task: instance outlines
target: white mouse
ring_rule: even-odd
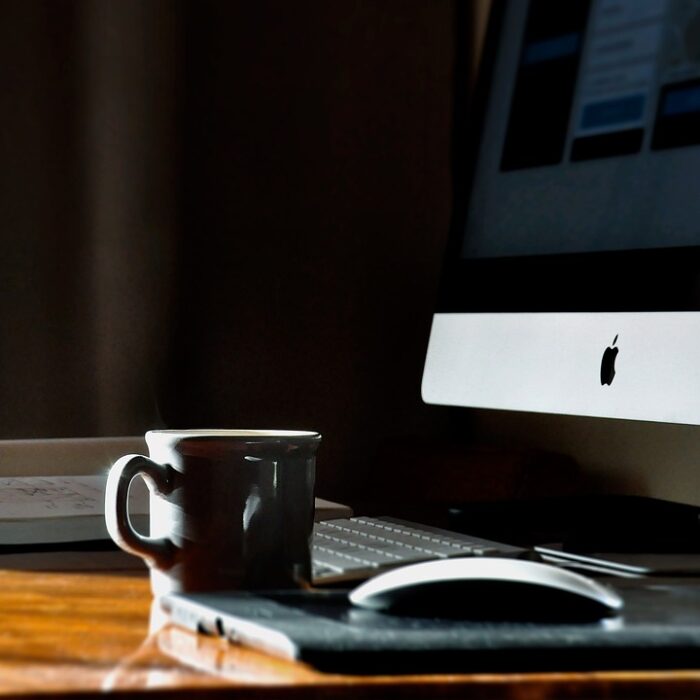
[[[367,609],[419,616],[445,616],[466,619],[557,621],[596,619],[620,612],[624,602],[614,590],[586,576],[551,565],[520,559],[470,557],[437,560],[399,567],[374,577],[356,587],[348,596],[353,604]]]

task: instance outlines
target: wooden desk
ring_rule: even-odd
[[[108,691],[143,697],[145,692],[191,698],[214,697],[258,698],[414,698],[507,698],[511,700],[546,698],[627,698],[670,697],[687,698],[700,696],[700,670],[666,672],[474,675],[391,677],[355,677],[322,675],[302,665],[277,660],[254,652],[233,647],[217,639],[204,638],[167,625],[149,634],[151,599],[147,578],[141,575],[32,573],[0,570],[0,697],[23,697],[48,693],[64,696],[79,694],[81,698],[97,697]]]

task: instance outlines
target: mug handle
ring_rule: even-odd
[[[105,496],[105,519],[108,532],[117,545],[125,551],[147,559],[149,565],[162,569],[168,569],[174,563],[177,549],[173,542],[166,537],[158,538],[145,536],[139,533],[132,527],[128,513],[128,493],[131,482],[136,476],[142,476],[150,489],[158,494],[167,495],[173,491],[173,471],[171,466],[160,464],[142,455],[126,455],[115,462],[111,468],[107,480]]]

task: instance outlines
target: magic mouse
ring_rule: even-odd
[[[350,592],[349,597],[352,604],[368,609],[412,616],[435,616],[481,620],[501,620],[564,621],[596,620],[619,612],[624,605],[620,596],[610,588],[586,576],[551,565],[526,560],[482,557],[445,559],[402,566],[369,579]]]

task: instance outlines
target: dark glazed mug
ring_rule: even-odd
[[[145,434],[150,456],[130,455],[120,458],[111,468],[107,483],[105,502],[105,517],[109,534],[121,548],[145,559],[151,569],[151,586],[154,594],[213,590],[303,587],[311,582],[311,540],[313,532],[315,456],[321,437],[317,432],[260,430],[154,430]],[[128,489],[135,476],[142,476],[150,489],[150,537],[138,532],[131,526],[128,515]]]

